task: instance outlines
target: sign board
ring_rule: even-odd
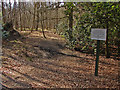
[[[98,29],[94,28],[96,29],[91,29],[91,39],[98,40],[106,40],[106,29]]]

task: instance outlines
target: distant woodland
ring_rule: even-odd
[[[91,50],[94,54],[96,51],[96,42],[95,40],[91,40],[90,36],[91,28],[103,28],[107,29],[107,37],[105,42],[101,40],[101,53],[106,55],[106,57],[110,57],[112,55],[119,56],[120,50],[120,43],[119,45],[120,39],[120,16],[119,18],[120,10],[120,3],[118,2],[97,2],[99,3],[91,2],[83,2],[85,3],[79,2],[18,2],[15,0],[11,2],[11,0],[10,0],[6,2],[5,1],[0,3],[1,9],[0,8],[1,22],[4,28],[5,23],[6,24],[11,22],[13,28],[18,31],[31,31],[31,33],[35,31],[42,31],[44,38],[46,38],[45,33],[46,30],[51,31],[60,35],[66,39],[66,47],[79,51],[86,52],[91,52]],[[3,39],[4,37],[6,35],[3,35]]]

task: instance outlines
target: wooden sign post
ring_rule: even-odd
[[[91,29],[91,39],[97,40],[97,47],[96,58],[95,71],[95,76],[98,76],[98,69],[99,61],[99,57],[100,49],[99,51],[100,45],[100,40],[106,40],[106,29]]]

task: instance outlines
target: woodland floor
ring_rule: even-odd
[[[16,40],[7,41],[3,41],[3,45],[2,50],[3,50],[2,63],[2,67],[0,70],[2,73],[2,83],[1,83],[4,87],[13,88],[118,88],[118,69],[119,71],[118,63],[119,61],[112,58],[106,59],[105,56],[100,56],[99,67],[99,76],[94,76],[95,66],[95,55],[89,54],[81,53],[77,51],[72,51],[64,47],[65,42],[64,39],[60,38],[60,36],[52,33],[50,32],[45,32],[48,39],[44,39],[41,32],[37,32],[37,31],[30,34],[29,35],[27,31],[23,31],[19,33],[21,33],[22,37]]]

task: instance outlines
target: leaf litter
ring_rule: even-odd
[[[21,34],[25,37],[24,38],[20,38],[15,41],[3,42],[3,48],[2,46],[3,51],[2,62],[2,66],[0,70],[2,73],[2,85],[5,85],[6,87],[13,88],[118,88],[119,83],[118,82],[118,72],[119,68],[118,65],[119,61],[111,58],[107,59],[106,60],[105,56],[100,56],[99,65],[99,75],[98,77],[94,76],[95,64],[95,56],[93,55],[83,53],[76,51],[72,51],[64,47],[65,43],[64,44],[65,41],[58,35],[48,32],[46,33],[47,39],[42,38],[42,33],[41,33],[37,31],[30,34],[24,34],[29,32],[22,32],[21,30]]]

